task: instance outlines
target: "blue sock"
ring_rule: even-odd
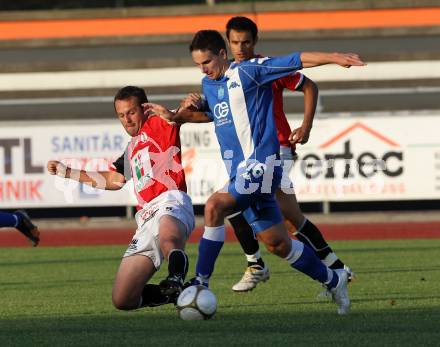
[[[290,263],[292,267],[314,279],[326,285],[330,289],[335,288],[338,282],[338,277],[336,273],[332,270],[326,267],[316,255],[312,249],[306,245],[296,240],[292,240],[292,250],[286,258],[286,260]]]
[[[15,227],[17,226],[19,221],[17,216],[15,214],[11,213],[4,212],[0,212],[0,227]]]
[[[210,278],[214,270],[215,263],[217,258],[224,243],[225,233],[225,229],[224,225],[217,227],[206,227],[202,238],[199,243],[199,250],[197,262],[196,267],[196,276],[199,277],[202,282],[207,285]]]

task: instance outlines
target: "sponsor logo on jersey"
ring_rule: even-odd
[[[216,118],[220,120],[221,119],[227,117],[227,116],[229,112],[229,104],[228,106],[227,102],[220,102],[222,103],[217,103],[214,108],[214,114]]]
[[[145,176],[145,171],[142,163],[142,159],[141,152],[138,152],[135,158],[134,157],[135,169],[136,176],[138,180]]]
[[[147,223],[149,221],[156,215],[159,210],[159,207],[155,207],[144,211],[143,212],[141,216],[141,218],[143,221],[141,227]]]
[[[133,174],[135,191],[138,193],[148,188],[156,182],[159,182],[171,190],[177,189],[177,185],[173,178],[170,174],[171,172],[178,173],[183,170],[181,163],[177,162],[175,157],[181,150],[175,146],[171,146],[165,150],[162,149],[159,144],[155,142],[152,138],[148,138],[148,143],[145,147],[138,150],[131,160],[131,167]],[[155,149],[158,151],[151,150],[149,149]]]
[[[233,81],[230,85],[228,89],[230,90],[231,89],[240,87],[240,83],[239,85],[236,81]]]

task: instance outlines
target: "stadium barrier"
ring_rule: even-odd
[[[118,88],[124,85],[139,85],[145,87],[190,86],[199,86],[203,75],[198,67],[178,67],[175,68],[132,69],[79,71],[5,73],[0,73],[0,92],[13,92],[25,91],[29,92],[40,91],[49,91],[114,88]],[[344,69],[336,65],[327,65],[305,70],[303,74],[317,82],[330,82],[393,81],[420,80],[418,79],[431,80],[440,79],[440,60],[421,60],[415,61],[372,62],[364,67],[353,67],[349,69]],[[5,102],[0,99],[0,104]]]
[[[298,146],[298,159],[291,163],[290,177],[294,179],[296,192],[301,202],[329,201],[333,202],[352,201],[415,200],[440,199],[440,146],[437,130],[440,126],[440,116],[439,112],[422,113],[418,112],[400,116],[366,114],[362,117],[336,115],[315,122],[310,141],[306,145]],[[123,151],[129,138],[116,120],[90,120],[79,125],[72,122],[5,123],[0,130],[0,189],[0,208],[31,207],[132,206],[136,203],[130,183],[121,191],[113,192],[96,190],[75,182],[48,175],[45,168],[46,162],[51,159],[62,159],[77,168],[105,170]],[[189,192],[195,204],[203,204],[211,193],[220,188],[227,181],[227,175],[220,157],[218,145],[211,124],[188,124],[181,128],[183,167],[186,173]]]

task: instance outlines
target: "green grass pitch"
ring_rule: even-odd
[[[264,257],[271,270],[271,279],[249,293],[233,293],[230,288],[241,276],[245,263],[237,244],[225,244],[218,262],[210,287],[217,295],[219,307],[216,316],[210,321],[185,322],[179,319],[173,305],[122,313],[111,306],[111,295],[114,275],[125,247],[9,248],[0,248],[0,346],[201,346],[228,345],[315,346],[438,346],[440,339],[440,240],[401,240],[396,241],[352,241],[331,243],[339,256],[357,272],[357,279],[350,287],[352,310],[348,316],[337,316],[335,304],[315,299],[321,288],[319,284],[292,270],[284,261],[264,252]],[[190,275],[194,268],[197,245],[188,245],[191,260]],[[152,279],[155,284],[165,276],[166,266]]]

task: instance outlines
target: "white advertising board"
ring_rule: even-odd
[[[319,120],[315,123],[309,143],[298,148],[299,159],[291,173],[296,185],[296,192],[300,201],[354,201],[440,199],[440,137],[437,130],[440,126],[440,114],[428,116],[404,116],[370,117]]]
[[[295,183],[295,190],[299,201],[361,201],[427,199],[440,199],[440,137],[437,132],[440,127],[440,114],[406,116],[329,118],[316,120],[309,143],[297,148],[298,157],[289,175]],[[118,121],[84,121],[80,126],[70,122],[4,124],[0,129],[0,208],[33,207],[114,206],[134,205],[136,201],[132,192],[132,187],[129,183],[120,191],[100,191],[75,182],[48,175],[45,168],[48,159],[67,161],[78,168],[105,170],[124,151],[128,138]],[[195,204],[204,204],[209,195],[221,187],[228,179],[219,151],[212,124],[188,124],[183,126],[181,132],[183,165],[187,179],[188,191]]]
[[[433,115],[329,118],[316,120],[308,143],[297,147],[298,159],[294,163],[289,175],[295,185],[295,190],[299,201],[309,202],[316,201],[355,201],[440,199],[440,137],[438,133],[440,126],[440,114]],[[220,161],[214,133],[211,124],[185,125],[182,127],[184,150],[187,159],[191,158],[191,170],[187,172],[189,191],[195,203],[202,204],[212,191],[221,187],[226,181],[226,172]],[[184,140],[186,135],[189,139],[203,137],[203,143],[193,143]]]
[[[64,160],[74,167],[93,170],[98,169],[107,169],[109,164],[115,160],[124,150],[128,139],[117,120],[113,121],[85,122],[79,125],[61,121],[57,122],[19,123],[12,125],[3,125],[0,129],[0,204],[1,208],[29,207],[54,207],[131,205],[135,202],[128,186],[120,191],[114,192],[98,190],[71,180],[67,180],[47,174],[46,165],[48,160]]]

